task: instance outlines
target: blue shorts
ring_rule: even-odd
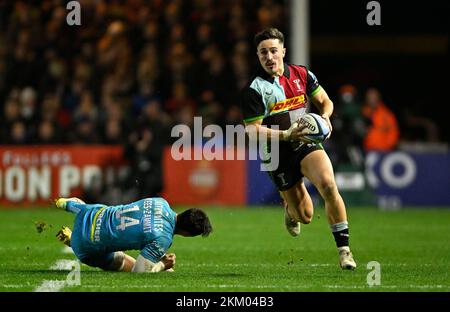
[[[87,208],[82,210],[77,214],[75,219],[74,226],[71,238],[71,246],[75,254],[80,261],[85,264],[93,267],[97,267],[106,270],[112,270],[114,260],[114,256],[115,252],[102,251],[90,241],[83,237],[83,219],[87,213],[96,213],[101,207],[90,208],[92,209]]]

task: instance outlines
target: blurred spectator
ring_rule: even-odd
[[[188,94],[187,87],[184,83],[178,82],[174,84],[171,96],[167,101],[165,105],[165,111],[166,111],[172,114],[179,110],[182,107],[189,106],[195,112],[197,105],[193,98]]]
[[[138,115],[140,114],[143,107],[150,101],[154,100],[159,101],[160,97],[155,94],[153,85],[151,82],[147,81],[148,82],[144,82],[139,85],[140,89],[139,88],[139,93],[134,96],[132,100],[132,107],[133,113],[134,115]]]
[[[33,88],[29,87],[26,87],[21,90],[19,98],[21,106],[21,118],[29,124],[33,124],[35,122],[35,118],[36,106],[37,95]]]
[[[20,145],[29,143],[29,135],[28,135],[25,123],[22,121],[15,121],[11,126],[10,133],[8,137],[8,139],[7,144],[16,145]]]
[[[96,124],[95,120],[88,116],[83,116],[78,119],[74,121],[72,127],[73,127],[69,137],[69,142],[72,144],[96,144],[100,143],[100,138],[98,132],[96,128]]]
[[[67,69],[68,65],[60,55],[58,55],[58,51],[54,47],[50,47],[45,50],[44,55],[44,59],[46,66],[40,80],[39,84],[40,92],[43,93],[50,93],[62,94],[68,79],[67,74]],[[80,81],[77,79],[72,79],[71,85],[73,90],[81,89],[80,85]],[[68,106],[72,109],[77,103],[70,102]]]
[[[152,100],[143,107],[141,114],[136,122],[136,126],[129,136],[125,148],[124,155],[130,166],[128,175],[123,182],[122,188],[130,191],[134,190],[137,198],[142,196],[147,197],[157,196],[161,192],[164,183],[162,173],[162,158],[164,146],[168,143],[168,138],[170,135],[170,121],[168,116],[161,109],[160,103],[156,100]]]
[[[37,134],[37,139],[35,143],[40,144],[57,144],[61,143],[60,136],[60,131],[55,123],[52,122],[48,120],[43,120],[39,123],[38,127]]]
[[[144,197],[153,197],[158,196],[163,187],[162,170],[162,150],[163,146],[152,130],[147,127],[143,127],[130,134],[128,142],[125,149],[125,158],[129,161],[130,169],[129,175],[123,186],[124,189],[136,188],[137,194],[136,193],[137,198]]]
[[[363,141],[366,130],[365,120],[362,114],[362,105],[358,97],[358,93],[356,87],[350,83],[340,86],[333,120],[333,126],[335,130],[333,133],[332,148],[336,155],[332,155],[336,163],[360,163],[362,157]]]
[[[228,110],[225,117],[225,124],[228,125],[238,125],[242,123],[242,113],[240,107],[237,105],[232,105]]]
[[[86,90],[81,93],[80,102],[72,114],[72,119],[73,117],[74,122],[79,122],[77,121],[85,118],[89,119],[94,120],[94,121],[98,119],[98,112],[92,93]]]
[[[6,92],[7,83],[6,79],[7,69],[5,57],[6,53],[6,49],[4,40],[2,36],[2,34],[0,31],[0,100],[4,94],[5,90]]]
[[[235,46],[233,55],[231,61],[234,76],[233,80],[235,80],[235,86],[238,90],[242,90],[248,82],[250,78],[250,73],[249,62],[247,61],[247,57],[250,49],[249,45],[246,41],[240,40]]]
[[[124,144],[125,142],[124,131],[122,127],[122,125],[119,120],[113,119],[107,121],[102,130],[103,137],[102,138],[102,143],[107,144]]]
[[[5,142],[9,142],[12,126],[16,121],[20,121],[20,104],[17,100],[10,98],[6,103],[3,109],[3,117],[2,119],[3,121],[1,126],[2,130],[2,141]]]
[[[395,149],[399,140],[399,131],[396,117],[394,114],[382,101],[380,92],[374,88],[369,88],[366,93],[365,103],[363,107],[363,115],[368,119],[369,123],[366,135],[363,142],[365,150],[389,151]]]
[[[283,26],[281,22],[283,19],[283,8],[281,4],[275,1],[271,0],[263,0],[262,5],[258,8],[257,12],[257,16],[261,29],[272,27],[279,28]]]
[[[10,141],[11,125],[19,118],[24,124],[27,137],[38,142],[39,131],[50,132],[51,125],[65,135],[58,138],[61,143],[85,142],[89,143],[120,142],[135,128],[127,126],[128,122],[139,116],[148,102],[157,101],[163,103],[163,111],[169,113],[166,119],[191,124],[193,115],[200,114],[205,117],[207,123],[218,123],[223,126],[227,112],[234,112],[233,108],[229,109],[236,101],[238,91],[248,82],[251,63],[248,58],[253,52],[251,34],[257,29],[269,24],[283,29],[287,26],[284,9],[279,0],[247,1],[175,0],[169,1],[83,1],[83,28],[68,28],[65,19],[67,11],[63,3],[56,1],[20,1],[0,6],[0,101],[10,113],[2,127],[2,142]],[[121,121],[112,121],[109,117],[108,103],[120,101]],[[212,92],[213,96],[210,100],[204,101],[204,91]],[[18,108],[20,116],[12,117]],[[171,137],[165,137],[163,141],[169,142]],[[17,105],[7,104],[13,100]]]
[[[99,40],[98,47],[98,57],[97,61],[100,69],[104,74],[104,78],[110,85],[109,91],[114,93],[111,95],[129,95],[133,86],[134,81],[133,76],[131,71],[132,67],[132,46],[129,40],[127,25],[121,21],[117,20],[110,23],[104,36]]]

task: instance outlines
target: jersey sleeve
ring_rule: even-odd
[[[307,79],[306,92],[308,96],[313,96],[319,92],[321,88],[316,76],[311,72],[312,71],[307,70]]]
[[[243,90],[241,97],[241,106],[243,117],[244,122],[251,122],[257,120],[263,119],[265,116],[265,107],[263,103],[261,95],[255,90],[252,88],[248,87]]]
[[[153,262],[153,263],[157,263],[164,255],[172,243],[163,237],[158,237],[158,238],[152,241],[146,245],[144,247],[141,251],[140,255],[146,259],[147,259]]]

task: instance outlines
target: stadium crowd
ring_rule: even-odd
[[[249,78],[253,59],[252,36],[256,30],[269,25],[285,28],[276,21],[283,21],[284,9],[277,1],[222,1],[200,0],[188,1],[174,0],[80,1],[82,26],[68,26],[66,20],[65,1],[0,1],[0,99],[2,104],[1,144],[51,144],[70,143],[93,144],[134,144],[146,132],[151,141],[162,140],[153,144],[165,144],[170,137],[170,125],[176,123],[191,124],[194,116],[203,116],[203,124],[236,124],[242,122],[237,101],[239,91]]]
[[[81,0],[81,25],[68,26],[66,19],[68,12],[65,1],[45,0],[41,1],[0,1],[0,96],[2,124],[0,128],[0,144],[20,145],[25,144],[136,144],[142,137],[158,146],[170,143],[170,130],[172,125],[181,123],[191,126],[194,116],[203,116],[203,124],[238,124],[242,122],[238,99],[239,92],[248,81],[257,64],[254,58],[253,34],[266,27],[276,27],[289,35],[289,13],[282,0],[232,0],[228,1],[196,0],[148,0]],[[368,117],[368,110],[363,108],[365,99],[359,100],[364,94],[357,92],[356,87],[343,85],[340,90],[331,90],[336,106],[335,122],[347,122],[351,127],[356,117],[358,129],[353,129],[351,133],[358,136],[365,135],[365,126],[360,123],[360,117]],[[432,121],[420,119],[409,111],[402,119],[401,127],[420,127],[424,129],[423,140],[438,141],[439,133]],[[368,148],[376,145],[358,140],[351,143]],[[401,138],[410,139],[406,136],[414,131],[400,132]],[[382,98],[378,90],[373,90],[372,95]],[[388,150],[397,144],[391,140]],[[392,132],[391,138],[400,136]]]

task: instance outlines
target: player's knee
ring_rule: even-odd
[[[336,196],[338,192],[337,190],[337,186],[333,178],[325,178],[323,179],[322,179],[319,186],[317,187],[320,189],[320,193],[322,194],[325,199],[332,198]]]

